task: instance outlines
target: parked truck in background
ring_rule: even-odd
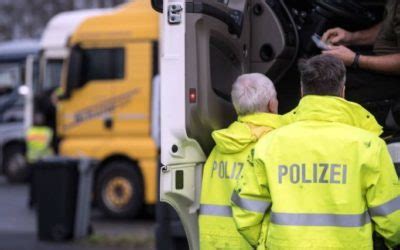
[[[89,9],[87,10],[80,10],[63,12],[56,15],[49,21],[44,30],[40,41],[39,66],[39,80],[29,87],[26,97],[27,101],[25,120],[28,128],[34,125],[33,119],[34,115],[41,116],[47,126],[55,130],[55,108],[51,99],[54,92],[60,85],[61,81],[61,74],[63,65],[69,54],[68,42],[72,34],[76,29],[85,19],[106,13],[110,9]]]
[[[277,89],[281,113],[287,112],[296,106],[300,98],[299,76],[297,69],[298,58],[314,56],[320,52],[310,38],[315,33],[321,35],[328,28],[340,26],[350,30],[360,30],[372,26],[382,20],[384,1],[362,0],[358,1],[320,0],[299,1],[291,0],[151,0],[154,9],[163,13],[161,50],[161,134],[161,151],[160,200],[169,204],[177,211],[184,228],[191,249],[199,249],[198,226],[199,199],[201,190],[202,170],[208,155],[214,144],[210,134],[213,130],[225,127],[233,121],[236,116],[230,98],[231,87],[235,79],[243,73],[256,72],[265,74],[273,80]],[[400,147],[398,134],[394,133],[387,142],[394,163],[398,168],[400,160]],[[387,105],[394,102],[387,101],[375,105]],[[167,225],[166,220],[156,223]],[[170,224],[178,223],[173,220]]]
[[[28,79],[35,84],[38,82],[38,64],[39,42],[35,40],[16,40],[0,44],[0,167],[1,173],[5,174],[8,180],[12,182],[18,182],[25,181],[28,175],[25,153],[25,134],[26,124],[24,114],[26,88],[25,84]],[[27,76],[26,71],[28,61],[31,61],[31,74]]]
[[[158,111],[156,105],[152,105],[152,96],[155,92],[152,86],[153,78],[158,72],[158,42],[158,15],[152,10],[149,0],[137,0],[115,8],[104,14],[86,19],[77,28],[69,40],[68,45],[71,50],[68,61],[63,70],[62,85],[63,93],[58,100],[56,121],[59,155],[70,157],[89,157],[99,162],[95,175],[94,199],[97,205],[111,217],[125,217],[137,215],[145,205],[155,205],[157,197],[158,148],[155,141],[151,136],[152,128],[152,115]]]

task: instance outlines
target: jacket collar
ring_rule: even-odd
[[[292,120],[295,121],[304,121],[308,120],[332,122],[336,122],[356,127],[367,130],[378,135],[382,133],[382,128],[378,123],[373,115],[357,103],[351,102],[339,97],[329,96],[321,96],[309,95],[302,98],[297,108],[296,108],[291,112]]]
[[[268,128],[276,129],[285,125],[286,125],[286,123],[282,117],[282,116],[276,114],[268,113],[254,113],[256,114],[252,114],[244,116],[239,116],[238,121],[241,122],[254,125],[257,126],[270,127]]]
[[[249,115],[239,117],[237,121],[231,124],[228,128],[217,130],[212,133],[213,138],[216,143],[217,148],[222,152],[227,153],[235,153],[239,152],[243,150],[250,144],[255,142],[263,135],[269,132],[274,129],[284,125],[281,116],[272,114],[260,113]]]

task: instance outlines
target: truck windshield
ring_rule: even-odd
[[[63,60],[59,59],[49,59],[46,64],[43,85],[43,89],[41,89],[45,91],[48,90],[58,87],[60,85]]]
[[[0,92],[2,93],[9,90],[13,89],[18,86],[21,82],[21,74],[22,70],[20,65],[18,64],[0,64]]]

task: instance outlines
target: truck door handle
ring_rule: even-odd
[[[110,129],[112,129],[113,125],[113,119],[109,117],[107,119],[106,117],[103,121],[103,124],[105,128]]]

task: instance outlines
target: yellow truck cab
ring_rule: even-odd
[[[158,73],[157,65],[158,15],[152,9],[148,0],[138,0],[120,6],[106,14],[90,18],[84,21],[73,34],[69,42],[71,49],[70,57],[63,70],[63,93],[57,105],[57,134],[60,139],[59,155],[71,157],[88,157],[100,161],[99,166],[96,171],[94,194],[97,205],[110,216],[115,217],[135,216],[144,205],[154,205],[157,199],[157,183],[158,151],[157,142],[151,137],[152,114],[156,108],[152,103],[153,90],[152,85],[154,76]]]

